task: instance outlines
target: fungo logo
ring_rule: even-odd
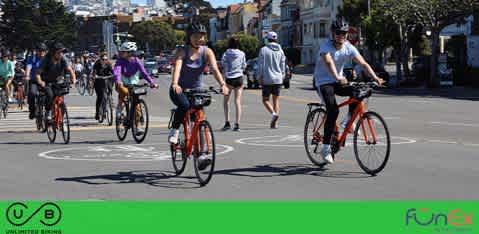
[[[450,225],[456,227],[470,227],[474,225],[472,213],[467,213],[458,208],[450,211],[446,213],[442,212],[433,212],[426,208],[418,208],[420,209],[413,208],[409,208],[406,213],[406,226],[414,223],[421,226],[448,226]]]

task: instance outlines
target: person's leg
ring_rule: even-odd
[[[185,117],[186,113],[190,108],[190,104],[187,97],[182,93],[178,94],[172,89],[170,89],[170,98],[171,100],[177,107],[174,117],[172,126],[174,129],[178,129],[183,121]]]
[[[8,98],[8,101],[11,102],[12,100],[13,91],[12,88],[12,80],[14,79],[10,79],[8,80],[7,81],[5,86],[6,88],[6,94]]]
[[[97,119],[100,117],[98,116],[101,103],[104,97],[105,89],[106,88],[104,80],[100,80],[98,79],[96,80],[95,81],[94,86],[97,98],[96,99],[96,106],[95,119]]]
[[[326,120],[324,128],[324,137],[323,144],[329,145],[331,142],[331,137],[332,137],[336,122],[339,112],[339,110],[336,102],[334,86],[333,84],[329,85],[330,84],[326,85],[321,85],[319,88],[321,96],[326,107],[327,113]]]
[[[51,86],[46,86],[45,89],[46,99],[46,103],[45,110],[46,110],[48,114],[47,113],[47,118],[50,119],[52,118],[51,108],[52,108],[54,96],[53,90]]]
[[[38,85],[35,83],[31,81],[29,81],[30,85],[29,83],[28,97],[27,101],[29,106],[29,110],[30,114],[29,115],[30,119],[33,119],[35,110],[35,99],[38,94]]]
[[[270,101],[270,98],[272,86],[268,85],[263,85],[262,90],[262,100],[265,107],[267,109],[269,113],[273,114],[274,112],[274,110]]]
[[[243,89],[243,86],[239,86],[241,87],[235,89],[235,98],[236,118],[236,124],[239,125],[241,118],[242,110],[241,105],[241,101]]]
[[[225,123],[225,127],[224,125],[223,129],[226,130],[225,128],[229,126],[230,119],[229,118],[229,102],[230,96],[232,92],[233,87],[229,85],[227,85],[229,92],[228,93],[224,95],[224,99],[223,103],[224,109]]]

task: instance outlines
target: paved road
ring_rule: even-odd
[[[471,90],[454,96],[417,92],[382,91],[374,95],[368,107],[383,114],[389,126],[393,143],[390,161],[383,172],[374,177],[364,174],[355,161],[351,147],[346,147],[339,155],[336,163],[324,169],[317,168],[308,161],[302,143],[302,134],[306,111],[305,104],[317,100],[315,92],[310,89],[312,78],[305,76],[294,76],[291,90],[284,90],[279,130],[269,130],[269,117],[260,101],[260,92],[256,90],[246,90],[243,101],[244,107],[242,131],[238,133],[216,131],[219,155],[216,174],[206,187],[200,188],[194,175],[191,162],[183,176],[174,177],[168,151],[166,127],[171,106],[166,89],[170,78],[162,75],[158,80],[162,88],[150,92],[147,98],[153,126],[144,144],[135,145],[130,135],[124,143],[118,142],[113,128],[98,125],[93,118],[94,97],[79,96],[74,93],[67,98],[73,124],[72,143],[68,145],[48,143],[47,136],[33,131],[33,121],[27,120],[27,113],[13,110],[7,119],[0,119],[0,199],[68,199],[91,200],[166,199],[472,199],[478,199],[477,176],[479,172],[479,128],[477,103],[479,93]],[[218,130],[223,123],[222,97],[216,95],[214,101],[207,111],[208,118]]]

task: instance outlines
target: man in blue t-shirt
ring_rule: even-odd
[[[355,47],[346,40],[349,29],[349,25],[340,18],[332,23],[331,28],[333,39],[320,45],[320,49],[316,61],[314,76],[315,85],[318,93],[327,110],[327,115],[324,130],[324,135],[323,146],[321,154],[327,163],[334,163],[331,153],[331,139],[339,112],[339,108],[336,102],[335,95],[344,96],[352,96],[353,90],[351,86],[345,86],[348,82],[343,75],[344,66],[354,60],[357,64],[361,65],[368,75],[380,84],[385,83],[382,79],[378,77],[370,66],[363,58]],[[349,113],[340,125],[344,128],[351,117],[352,112],[357,106],[353,104],[349,106]]]
[[[35,77],[36,75],[36,71],[40,68],[42,61],[46,54],[47,50],[47,46],[43,43],[39,43],[35,49],[36,54],[32,55],[33,56],[28,57],[27,61],[26,72],[26,79],[29,80],[28,102],[29,106],[29,118],[32,119],[35,117],[34,114],[35,106],[34,108],[35,98],[38,93],[38,84]]]

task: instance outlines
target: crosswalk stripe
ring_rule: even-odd
[[[11,110],[14,112],[9,112],[6,119],[2,117],[0,120],[0,132],[11,132],[9,133],[18,132],[36,132],[36,125],[35,120],[30,120],[28,117],[29,114],[28,111],[24,111],[20,112],[16,110]],[[70,124],[72,128],[78,130],[82,129],[93,130],[97,128],[102,128],[106,126],[98,123],[98,121],[94,119],[95,110],[94,107],[82,106],[69,106],[68,111],[70,120]],[[169,121],[169,117],[157,116],[150,116],[150,123],[152,127],[157,126],[162,127]]]

